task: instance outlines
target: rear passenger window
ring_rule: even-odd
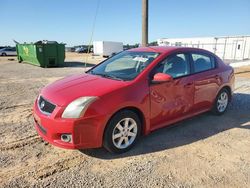
[[[204,71],[215,68],[215,64],[214,59],[209,56],[200,54],[192,54],[192,58],[194,63],[194,71],[195,73]]]

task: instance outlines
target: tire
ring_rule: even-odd
[[[4,56],[7,56],[7,54],[5,52],[0,55]]]
[[[230,99],[230,95],[228,90],[224,88],[224,89],[221,90],[218,94],[215,100],[214,105],[212,110],[213,114],[217,115],[221,115],[225,113],[228,107],[228,106]]]
[[[129,110],[125,110],[119,112],[112,117],[108,123],[105,130],[104,135],[103,147],[112,153],[119,153],[117,154],[123,153],[129,150],[135,145],[139,138],[141,134],[141,122],[138,116],[135,112]]]

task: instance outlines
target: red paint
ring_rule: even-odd
[[[155,74],[153,78],[153,82],[157,83],[168,82],[172,81],[173,79],[170,75],[162,73],[159,73]]]
[[[35,102],[33,110],[35,122],[35,126],[39,134],[47,141],[54,145],[65,148],[74,149],[102,147],[103,135],[108,120],[118,111],[124,108],[134,108],[141,112],[143,125],[143,133],[147,134],[156,129],[195,115],[210,110],[217,94],[221,88],[227,86],[233,90],[234,80],[233,68],[223,63],[218,57],[207,51],[199,49],[189,48],[165,47],[148,47],[146,48],[136,48],[129,51],[138,51],[157,52],[161,54],[144,70],[132,81],[119,81],[88,74],[81,74],[65,78],[57,81],[42,89],[41,94],[47,100],[57,105],[52,114],[48,116],[41,113],[37,106],[37,101]],[[217,62],[217,68],[203,72],[175,79],[168,75],[160,73],[154,76],[154,80],[163,82],[159,84],[150,84],[149,74],[156,65],[168,56],[178,52],[184,53],[193,52],[203,53],[214,56]],[[95,96],[99,98],[91,104],[86,111],[83,117],[76,119],[65,119],[61,117],[64,110],[71,101],[83,96]],[[61,141],[60,135],[64,133],[68,133],[72,134],[73,140],[72,144]],[[48,132],[45,134],[38,128],[38,124],[42,125],[44,129]]]

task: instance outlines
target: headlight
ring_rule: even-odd
[[[97,99],[97,97],[87,96],[89,97],[81,97],[73,101],[67,106],[62,115],[62,118],[78,118],[82,115],[84,114],[87,109],[89,105]]]

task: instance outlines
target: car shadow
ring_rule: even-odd
[[[55,66],[51,66],[45,67],[50,69],[59,68],[69,68],[67,67],[74,68],[90,68],[96,65],[96,64],[87,63],[76,61],[65,61],[65,62],[59,65]],[[33,65],[34,64],[25,61],[21,62],[29,65]],[[14,58],[13,60],[15,60]]]
[[[110,153],[103,148],[93,149],[81,150],[82,153],[92,157],[109,160],[110,159],[122,158],[132,156],[147,154],[160,151],[183,146],[189,144],[202,140],[222,132],[226,131],[230,129],[237,128],[250,129],[250,94],[237,93],[235,94],[227,112],[221,116],[216,116],[208,112],[194,117],[180,122],[173,125],[169,127],[159,129],[146,136],[142,137],[135,146],[134,148],[127,152],[119,155]]]
[[[65,61],[63,65],[60,67],[74,67],[72,68],[77,67],[75,68],[84,67],[89,68],[95,66],[95,64],[81,62],[75,61]]]

